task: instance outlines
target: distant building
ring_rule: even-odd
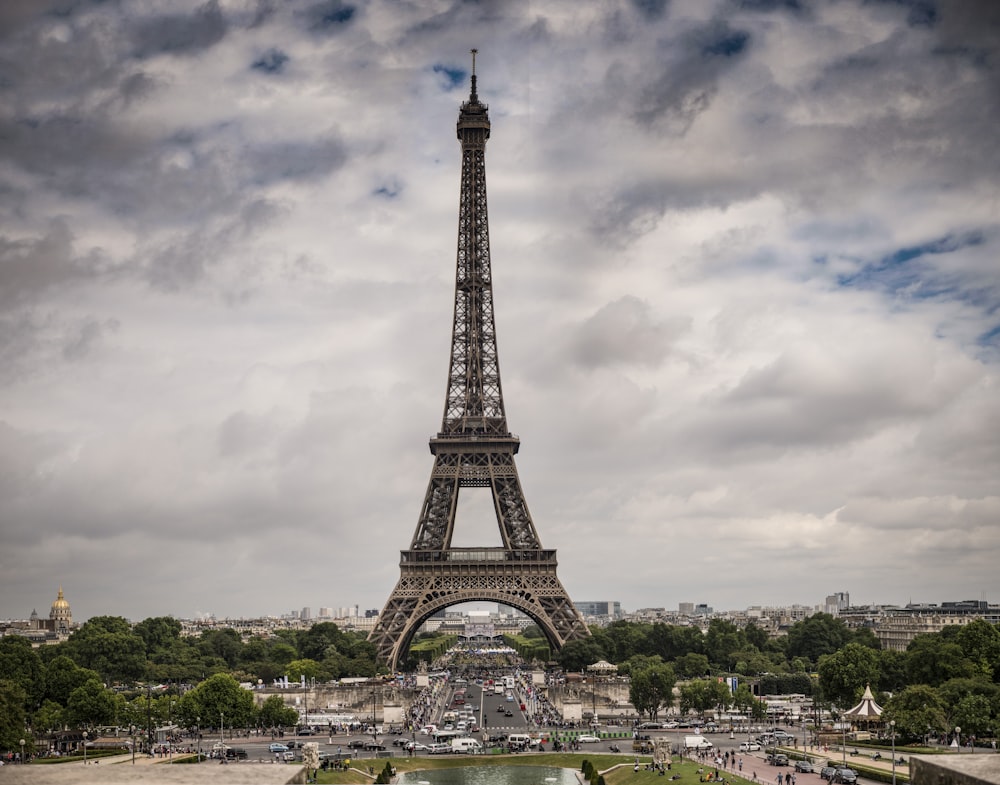
[[[985,601],[968,600],[956,602],[944,602],[940,604],[909,604],[905,606],[870,606],[844,609],[839,616],[851,629],[870,628],[884,650],[905,651],[912,640],[919,634],[936,633],[949,626],[964,625],[980,618],[992,624],[1000,623],[1000,605],[990,605]]]
[[[835,617],[839,616],[840,612],[850,607],[850,597],[848,592],[837,592],[826,597],[824,605],[824,612]]]
[[[309,620],[312,618],[311,607],[307,606],[303,607],[300,613],[299,618],[303,620]]]
[[[606,618],[612,620],[618,619],[622,617],[621,603],[618,601],[575,601],[573,602],[583,617],[591,617]]]
[[[52,604],[48,618],[43,618],[33,609],[30,616],[27,620],[10,621],[0,628],[0,635],[10,634],[25,637],[35,646],[58,643],[64,641],[79,626],[73,623],[71,608],[60,586],[56,600]]]

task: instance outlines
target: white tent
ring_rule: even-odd
[[[870,685],[866,685],[866,689],[860,702],[854,707],[845,713],[845,718],[854,721],[862,721],[869,722],[878,720],[884,710],[875,701],[870,689]]]

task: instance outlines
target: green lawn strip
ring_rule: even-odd
[[[652,758],[648,755],[639,755],[640,770],[637,774],[633,769],[636,756],[615,754],[592,754],[581,753],[556,753],[516,754],[500,756],[434,756],[405,759],[389,759],[398,774],[411,771],[477,766],[549,766],[580,771],[584,760],[588,760],[601,772],[607,771],[605,778],[607,785],[627,782],[636,784],[657,782],[663,785],[700,785],[699,768],[707,772],[715,768],[685,760],[681,761],[674,757],[671,771],[665,776],[642,769]],[[370,765],[376,775],[384,768],[385,759],[371,760],[352,760],[352,767],[361,771],[319,771],[316,782],[320,784],[330,783],[353,785],[373,782],[365,775]],[[748,785],[749,779],[720,771],[725,781],[733,785]],[[670,781],[669,775],[679,774],[681,779]]]

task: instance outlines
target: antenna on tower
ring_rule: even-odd
[[[477,76],[476,78],[475,67],[476,54],[478,53],[478,49],[474,48],[470,50],[472,55],[471,91],[471,101],[478,101],[476,86]]]

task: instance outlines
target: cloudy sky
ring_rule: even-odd
[[[606,0],[410,0],[3,0],[0,24],[0,619],[46,612],[61,584],[76,616],[246,616],[325,606],[382,607],[399,577],[399,551],[410,544],[433,461],[426,442],[441,426],[451,329],[461,155],[454,129],[476,46],[478,87],[492,119],[487,171],[498,342],[509,426],[522,440],[517,468],[543,546],[558,549],[560,578],[575,600],[618,599],[626,609],[704,601],[718,609],[821,601],[833,591],[849,591],[854,603],[1000,599],[1000,144],[1000,5],[990,0]],[[488,498],[470,489],[461,495],[455,545],[500,544]]]

